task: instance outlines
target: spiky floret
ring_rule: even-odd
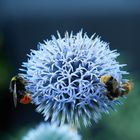
[[[80,136],[75,129],[72,128],[67,125],[64,125],[59,127],[55,124],[51,125],[44,123],[42,123],[39,125],[34,129],[32,129],[21,139],[24,140],[81,140],[81,137]]]
[[[119,55],[115,50],[111,51],[109,47],[108,43],[100,40],[100,37],[94,37],[94,35],[89,38],[86,33],[84,35],[81,31],[74,36],[72,32],[70,35],[66,32],[66,33],[63,39],[58,32],[58,38],[55,38],[53,35],[51,40],[46,40],[43,44],[39,43],[38,46],[38,50],[31,50],[28,61],[23,64],[24,69],[20,69],[26,72],[22,74],[25,80],[29,81],[26,87],[27,90],[32,93],[33,103],[38,106],[36,111],[44,113],[45,120],[51,119],[51,122],[55,122],[59,124],[62,124],[66,122],[73,124],[80,125],[80,120],[85,125],[90,124],[91,119],[97,121],[101,116],[102,112],[108,113],[110,108],[114,109],[113,105],[119,103],[119,100],[111,101],[105,96],[106,88],[100,82],[99,77],[103,75],[110,75],[117,79],[120,83],[123,80],[122,75],[128,73],[119,69],[125,65],[120,64],[115,60]]]

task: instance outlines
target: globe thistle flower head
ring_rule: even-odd
[[[78,134],[76,130],[67,125],[64,125],[59,127],[55,124],[51,125],[44,123],[42,123],[34,129],[32,129],[21,139],[24,140],[81,140],[81,138],[79,134]]]
[[[20,69],[26,73],[22,73],[22,75],[26,81],[28,81],[26,88],[32,95],[32,103],[38,106],[37,108],[37,112],[41,112],[44,116],[46,120],[51,119],[51,122],[54,122],[58,124],[62,124],[66,122],[71,124],[75,124],[80,126],[80,120],[85,125],[90,124],[91,120],[97,121],[101,116],[101,112],[108,113],[110,108],[114,109],[113,105],[121,103],[117,100],[110,101],[105,94],[107,90],[104,85],[100,82],[100,77],[103,75],[109,75],[115,78],[119,82],[123,81],[122,76],[123,74],[127,74],[127,72],[120,69],[122,67],[126,64],[119,64],[115,59],[120,55],[114,50],[110,51],[109,44],[105,42],[100,40],[100,37],[94,35],[89,38],[86,33],[84,35],[81,31],[74,36],[72,32],[70,35],[67,31],[63,39],[58,32],[58,39],[53,35],[51,40],[45,40],[44,43],[38,43],[38,50],[31,50],[28,61],[23,64],[24,69]]]

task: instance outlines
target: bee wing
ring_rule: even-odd
[[[16,82],[14,85],[13,96],[14,105],[16,108],[17,104],[17,99],[16,86]]]

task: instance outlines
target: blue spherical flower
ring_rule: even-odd
[[[116,80],[120,82],[123,80],[122,75],[128,73],[119,69],[124,66],[124,64],[120,64],[115,60],[119,54],[114,50],[110,50],[108,43],[100,40],[100,37],[94,37],[94,35],[89,38],[86,33],[84,35],[81,31],[74,36],[72,32],[70,35],[66,32],[66,33],[63,39],[58,32],[58,38],[55,38],[53,35],[51,40],[45,40],[43,44],[39,43],[38,46],[38,50],[31,50],[28,61],[23,64],[24,69],[21,69],[26,72],[22,74],[25,80],[28,81],[26,88],[32,95],[32,103],[38,106],[37,109],[38,112],[42,112],[46,120],[51,119],[51,122],[55,122],[59,124],[62,124],[66,122],[73,124],[80,125],[80,120],[85,125],[89,124],[92,120],[97,121],[101,116],[101,112],[108,113],[110,108],[114,109],[113,104],[119,104],[119,100],[109,100],[105,93],[106,93],[106,89],[104,85],[100,81],[100,77],[103,75],[108,75],[113,76]]]
[[[64,125],[59,127],[55,124],[51,125],[43,123],[42,123],[34,129],[32,129],[21,139],[24,140],[81,140],[80,134],[79,136],[76,130],[72,128],[67,125]]]

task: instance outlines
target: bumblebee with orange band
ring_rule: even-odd
[[[100,82],[104,84],[105,84],[105,86],[107,90],[106,94],[109,100],[114,100],[114,99],[119,97],[122,96],[129,94],[130,90],[131,92],[132,87],[132,83],[129,81],[125,82],[121,84],[113,77],[108,75],[104,75],[100,77]]]
[[[17,75],[13,77],[12,78],[10,84],[10,92],[14,93],[13,94],[13,98],[15,107],[17,106],[17,102],[23,104],[29,104],[31,101],[32,100],[31,95],[27,90],[26,92],[25,86],[27,82],[21,77],[23,76]]]

